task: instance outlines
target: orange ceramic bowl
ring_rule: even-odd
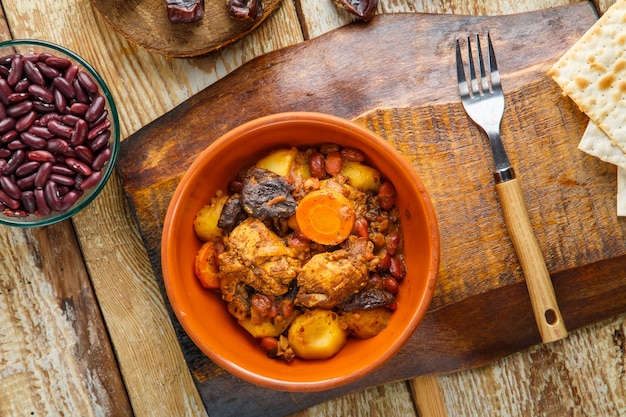
[[[352,122],[333,116],[317,113],[293,112],[262,117],[235,128],[217,140],[200,154],[184,175],[171,200],[165,220],[162,238],[162,271],[168,298],[178,319],[195,344],[213,361],[236,376],[258,385],[284,391],[306,391],[330,389],[355,381],[379,367],[398,351],[414,332],[427,310],[432,298],[439,266],[439,230],[431,201],[422,182],[414,170],[392,146],[370,131]],[[203,288],[194,275],[194,258],[202,243],[194,235],[193,222],[197,211],[213,197],[218,189],[225,190],[228,183],[242,167],[252,164],[273,148],[333,143],[359,149],[367,155],[366,163],[375,167],[395,185],[403,230],[407,273],[397,297],[398,307],[391,317],[388,327],[375,337],[365,340],[350,338],[346,346],[335,356],[326,360],[296,360],[289,364],[279,360],[268,358],[259,345],[230,315],[219,295]]]

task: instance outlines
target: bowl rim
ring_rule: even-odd
[[[0,210],[0,224],[22,228],[28,228],[52,225],[72,217],[81,211],[87,206],[100,194],[114,170],[118,155],[121,139],[120,124],[118,110],[111,92],[104,80],[91,64],[75,52],[61,45],[48,41],[36,39],[11,39],[0,42],[0,48],[19,46],[36,46],[49,48],[68,56],[82,66],[95,79],[102,91],[110,110],[112,139],[110,139],[111,147],[111,156],[105,168],[101,179],[85,196],[80,198],[71,208],[64,212],[52,212],[56,215],[39,217],[33,215],[23,218],[5,216]]]
[[[296,392],[327,390],[343,386],[367,375],[391,359],[413,334],[423,319],[432,301],[440,264],[440,233],[436,215],[429,195],[415,170],[395,148],[374,132],[350,120],[324,113],[301,111],[288,111],[264,116],[245,122],[222,135],[200,152],[182,176],[170,200],[163,224],[161,243],[161,270],[167,296],[176,317],[187,334],[200,350],[215,363],[232,374],[254,384],[277,390]],[[395,161],[408,171],[416,181],[414,185],[419,191],[426,218],[432,251],[429,257],[429,265],[425,288],[420,300],[414,300],[421,304],[411,315],[409,326],[403,329],[400,334],[383,355],[358,370],[346,375],[339,375],[312,381],[292,381],[270,377],[256,373],[217,354],[193,332],[186,316],[181,310],[168,269],[170,263],[169,259],[168,243],[175,237],[172,231],[173,221],[178,211],[184,209],[184,204],[180,200],[181,195],[185,193],[188,183],[186,179],[194,176],[203,166],[203,155],[217,151],[226,146],[232,139],[259,129],[266,129],[268,125],[274,125],[302,121],[320,124],[339,124],[342,128],[354,131],[368,140],[375,141],[397,157]]]

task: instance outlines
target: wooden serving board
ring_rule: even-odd
[[[217,1],[205,0],[205,13],[203,19],[197,22],[185,24],[171,24],[168,19],[164,0],[90,0],[93,5],[102,15],[109,24],[131,42],[148,50],[172,57],[192,57],[202,55],[214,51],[240,39],[260,25],[274,10],[279,5],[281,0],[263,0],[264,14],[255,21],[249,20],[236,20],[229,17],[225,0]]]
[[[281,416],[356,389],[432,373],[450,372],[481,365],[541,342],[521,270],[506,230],[492,178],[493,163],[488,141],[468,119],[459,101],[454,64],[454,40],[464,34],[490,31],[497,52],[507,106],[502,128],[503,140],[521,181],[531,220],[551,274],[564,318],[569,331],[626,312],[626,220],[616,217],[616,169],[576,149],[588,120],[544,73],[597,20],[590,2],[545,11],[498,17],[473,17],[416,14],[382,15],[367,24],[353,24],[310,41],[257,58],[123,141],[118,167],[159,282],[163,285],[160,267],[160,240],[163,220],[171,195],[184,172],[199,152],[224,133],[242,123],[266,114],[295,110],[320,111],[352,119],[378,133],[400,150],[424,181],[434,203],[441,230],[441,268],[433,303],[423,323],[403,349],[378,371],[349,386],[326,392],[292,394],[268,390],[239,380],[214,364],[195,347],[172,315],[179,340],[209,414],[223,416]]]

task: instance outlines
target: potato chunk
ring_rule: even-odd
[[[368,310],[357,310],[350,312],[343,312],[342,317],[347,325],[351,335],[361,339],[366,339],[375,336],[387,327],[390,318],[392,313],[388,308],[384,307]]]
[[[336,313],[328,310],[318,309],[308,311],[294,319],[288,333],[289,344],[297,357],[304,359],[326,359],[332,357],[341,350],[347,341],[348,333],[345,325]]]
[[[354,187],[363,190],[368,190],[377,191],[381,183],[381,175],[379,171],[372,167],[358,162],[344,161],[341,171],[341,174],[349,178],[349,184]]]
[[[218,191],[218,195],[212,199],[211,203],[202,207],[197,213],[194,222],[194,230],[199,239],[203,241],[214,241],[219,240],[222,236],[222,230],[217,225],[219,219],[224,205],[227,200],[228,196]]]
[[[278,149],[273,151],[266,156],[259,160],[256,164],[257,167],[266,169],[275,173],[281,176],[287,176],[290,174],[291,168],[298,151],[295,147],[288,149]]]

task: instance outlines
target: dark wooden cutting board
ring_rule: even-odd
[[[380,134],[401,152],[420,175],[432,197],[440,224],[442,253],[440,275],[431,309],[407,345],[380,370],[349,386],[327,392],[291,394],[260,388],[238,379],[216,366],[195,347],[172,315],[183,351],[209,413],[216,416],[281,416],[356,389],[419,375],[455,371],[480,365],[540,343],[521,269],[506,230],[492,178],[492,157],[487,140],[467,118],[459,101],[454,66],[454,40],[465,34],[489,30],[494,41],[508,106],[502,126],[503,140],[521,181],[531,220],[554,283],[556,294],[569,331],[626,312],[626,220],[616,217],[616,169],[576,149],[588,120],[544,73],[597,20],[590,2],[519,15],[488,17],[410,14],[382,15],[367,24],[353,24],[310,41],[257,58],[177,107],[123,142],[118,167],[160,285],[160,240],[163,220],[171,195],[185,170],[201,150],[231,128],[262,115],[293,110],[318,111],[350,118]]]

